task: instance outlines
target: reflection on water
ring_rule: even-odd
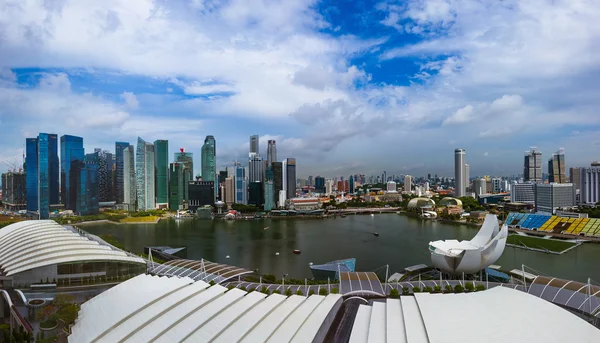
[[[212,261],[236,265],[250,269],[259,269],[260,273],[280,275],[287,274],[294,278],[311,277],[308,262],[320,263],[343,258],[356,257],[358,271],[370,271],[389,264],[391,273],[411,265],[423,263],[430,264],[430,256],[427,248],[430,241],[441,239],[471,239],[477,231],[471,227],[427,221],[395,214],[381,214],[373,216],[351,216],[333,219],[274,219],[239,221],[211,220],[164,220],[156,224],[111,225],[107,224],[89,225],[81,228],[95,234],[112,234],[130,250],[140,254],[147,245],[187,246],[189,259],[205,258]],[[557,277],[587,281],[588,277],[600,282],[600,270],[596,262],[600,257],[600,244],[586,244],[563,255],[552,255],[507,247],[503,255],[497,263],[505,269],[520,268],[522,264]],[[299,256],[291,253],[296,248],[303,252]],[[375,237],[372,232],[378,232],[381,236]]]

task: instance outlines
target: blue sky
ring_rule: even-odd
[[[600,3],[593,0],[530,0],[526,1],[416,0],[395,1],[305,0],[189,0],[185,1],[143,0],[78,1],[74,0],[7,0],[0,5],[0,161],[20,161],[25,138],[45,132],[83,136],[86,149],[101,148],[114,151],[114,141],[169,139],[171,153],[182,147],[196,154],[198,167],[200,151],[205,135],[216,136],[218,165],[222,167],[247,157],[249,135],[261,135],[261,150],[266,151],[266,139],[277,139],[279,158],[296,157],[300,177],[311,175],[337,176],[353,174],[431,174],[452,175],[454,147],[466,148],[472,175],[508,175],[521,173],[523,152],[534,145],[547,156],[564,146],[568,166],[582,166],[600,158],[600,11]]]

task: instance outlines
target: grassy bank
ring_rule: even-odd
[[[548,250],[556,252],[561,252],[576,245],[576,243],[551,239],[546,239],[528,236],[518,235],[509,235],[507,239],[507,244],[511,244],[516,245],[545,250]]]
[[[148,216],[146,217],[132,217],[124,218],[120,220],[120,223],[153,223],[158,221],[160,217],[156,216]]]

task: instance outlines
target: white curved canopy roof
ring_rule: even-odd
[[[36,268],[54,264],[84,261],[115,261],[145,264],[144,260],[110,246],[101,244],[62,226],[51,220],[33,220],[14,223],[0,230],[0,267],[4,272],[8,276]]]
[[[375,302],[372,306],[360,305],[351,333],[350,343],[385,342],[419,342],[440,343],[455,342],[468,343],[543,342],[552,343],[575,342],[600,342],[600,331],[579,317],[560,307],[524,292],[504,287],[496,287],[488,290],[473,293],[441,294],[417,293],[413,296],[402,296],[398,299],[389,299],[385,302]]]
[[[210,286],[204,281],[195,281],[187,277],[170,277],[142,274],[110,289],[83,304],[68,340],[76,343],[97,342],[249,342],[312,342],[314,338],[324,336],[342,301],[342,296],[336,293],[325,296],[313,295],[309,297],[294,295],[288,297],[277,294],[268,296],[259,292],[248,293],[236,288],[230,290],[218,284]]]

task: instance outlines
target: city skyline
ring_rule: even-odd
[[[453,175],[453,162],[446,152],[461,146],[469,152],[470,174],[512,175],[522,170],[522,151],[535,145],[547,156],[564,146],[570,166],[581,166],[598,159],[600,118],[597,114],[600,62],[595,56],[600,37],[593,14],[600,12],[600,3],[576,1],[495,2],[486,6],[479,2],[438,1],[430,6],[416,0],[396,4],[393,0],[367,3],[292,0],[268,5],[259,0],[246,12],[242,3],[162,2],[139,1],[139,6],[96,4],[81,7],[76,1],[55,5],[39,0],[6,9],[0,20],[7,33],[0,47],[0,101],[10,104],[0,109],[0,161],[21,160],[25,139],[43,131],[84,137],[86,152],[96,148],[112,151],[115,141],[135,142],[137,136],[170,141],[169,156],[182,147],[194,154],[198,166],[205,135],[217,137],[217,170],[248,155],[249,135],[259,134],[263,156],[269,139],[275,140],[280,161],[292,155],[301,167],[298,176],[367,173]]]

